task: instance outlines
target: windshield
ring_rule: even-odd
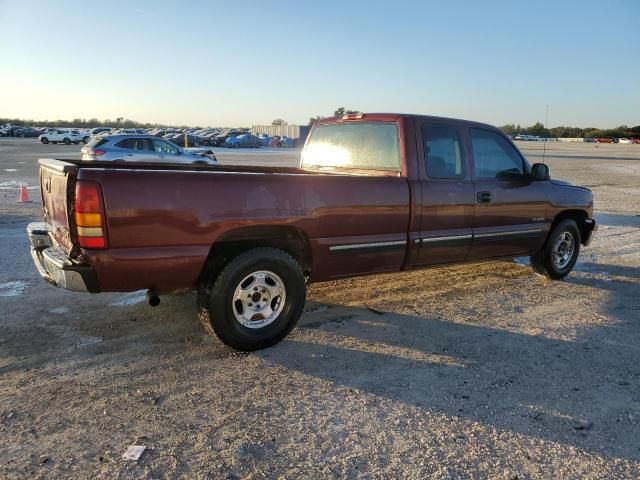
[[[302,154],[302,167],[328,167],[383,170],[392,170],[396,171],[400,169],[400,160],[398,140],[398,130],[395,122],[357,122],[353,123],[320,124],[314,128]]]

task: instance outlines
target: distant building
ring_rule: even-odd
[[[271,137],[275,136],[286,137],[294,139],[296,145],[301,145],[305,141],[310,129],[310,126],[296,125],[253,125],[250,132],[255,135],[265,134]]]

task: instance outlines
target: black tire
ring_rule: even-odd
[[[235,143],[234,145],[233,143],[233,148],[240,148],[240,143]]]
[[[81,142],[79,141],[74,141],[73,143],[76,145],[77,145]]]
[[[87,144],[90,138],[89,136],[85,136],[82,141],[85,144]]]
[[[532,269],[537,273],[551,279],[558,280],[564,278],[571,272],[574,267],[579,255],[581,241],[580,232],[575,221],[571,219],[566,219],[559,222],[551,231],[546,240],[544,245],[541,250],[531,255],[530,262]],[[563,244],[567,234],[572,238],[572,249],[571,254],[567,259],[566,263],[556,261],[556,255],[558,252],[556,248],[559,243]],[[561,241],[561,236],[564,236]]]
[[[71,142],[69,138],[65,138],[64,137],[63,142],[65,145],[70,145]]]
[[[59,143],[57,141],[52,141],[51,143],[55,144]]]
[[[48,138],[45,137],[41,139],[41,143],[44,144],[48,144],[49,142]]]
[[[211,279],[211,285],[198,293],[199,318],[206,331],[217,336],[221,341],[230,347],[242,351],[254,351],[269,347],[279,342],[293,329],[302,313],[306,297],[306,288],[304,276],[300,265],[287,253],[276,248],[262,247],[246,251],[231,260],[215,279]],[[283,282],[284,296],[283,307],[272,322],[260,328],[251,328],[244,325],[236,318],[237,300],[233,302],[235,290],[242,285],[245,279],[260,271],[273,272]]]

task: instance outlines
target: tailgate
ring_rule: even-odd
[[[71,199],[73,198],[78,167],[70,163],[52,159],[40,159],[40,184],[45,221],[50,227],[52,236],[57,244],[68,253],[72,251],[74,236],[70,228],[71,208]]]

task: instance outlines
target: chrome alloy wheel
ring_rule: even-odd
[[[573,235],[569,232],[565,231],[558,236],[555,242],[553,250],[553,259],[555,266],[559,269],[565,268],[570,262],[573,256],[575,248],[575,240]]]
[[[286,296],[285,285],[281,278],[271,271],[261,270],[247,275],[236,287],[232,300],[232,307],[235,318],[239,323],[248,328],[255,329],[263,328],[276,320],[284,308]]]

